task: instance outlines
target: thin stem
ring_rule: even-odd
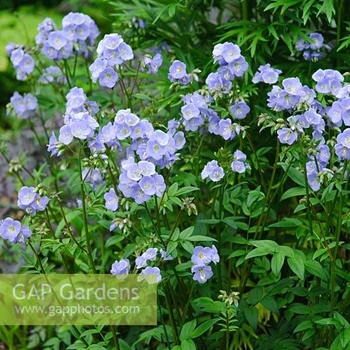
[[[113,338],[113,342],[116,350],[120,350],[119,342],[118,339],[117,330],[115,326],[113,325],[110,326],[110,327],[112,334]]]
[[[45,270],[43,266],[40,258],[38,253],[33,246],[30,240],[28,240],[28,245],[31,249],[35,255],[37,260],[37,262],[40,268],[41,272],[41,274],[46,274]]]
[[[82,150],[83,146],[80,142],[78,164],[80,181],[80,185],[82,200],[83,221],[84,223],[85,238],[87,250],[87,254],[90,265],[91,268],[93,273],[96,274],[96,269],[92,256],[92,250],[90,238],[89,227],[87,216],[86,199],[86,197],[84,185],[84,181],[82,173]]]

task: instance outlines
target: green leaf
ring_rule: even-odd
[[[302,172],[294,168],[290,167],[287,174],[295,183],[303,187],[305,187],[305,180],[304,176]],[[286,166],[285,164],[281,164],[283,168],[286,168]]]
[[[183,240],[185,239],[189,239],[191,236],[194,230],[194,226],[191,226],[182,231],[181,232],[179,236],[179,238]]]
[[[183,339],[185,340],[181,341],[181,350],[195,350],[197,349],[195,344],[192,339]]]
[[[253,307],[247,308],[244,309],[244,314],[247,320],[251,327],[255,330],[257,329],[259,313],[256,307],[254,305]]]
[[[339,336],[341,344],[344,350],[350,342],[350,329],[348,328],[344,328],[346,329],[342,329],[339,333]]]
[[[149,96],[141,93],[135,93],[134,92],[133,97],[141,100],[147,100],[151,101],[153,99]]]
[[[188,241],[181,241],[181,243],[180,243],[183,248],[190,254],[192,254],[194,249],[194,247],[192,243]]]
[[[221,319],[217,318],[213,318],[215,319],[210,319],[205,321],[198,326],[192,333],[190,337],[191,338],[196,338],[200,336],[208,330]]]
[[[266,248],[270,249],[271,252],[278,251],[279,246],[278,245],[275,241],[269,240],[253,240],[249,241],[249,243],[258,248]]]
[[[326,16],[329,23],[331,23],[333,15],[335,14],[335,10],[333,2],[333,0],[323,0],[322,5],[317,14],[318,17],[321,14],[319,13],[324,13]]]
[[[119,242],[123,240],[125,237],[126,236],[116,234],[116,235],[113,236],[109,238],[108,239],[105,244],[105,248],[107,248],[114,245]]]
[[[240,249],[238,250],[237,250],[232,253],[228,256],[228,259],[233,258],[239,256],[241,256],[247,253],[247,251],[245,250]]]
[[[268,227],[271,228],[287,228],[300,227],[303,223],[299,219],[291,218],[286,218],[282,220],[284,221],[277,222],[269,225]]]
[[[316,324],[324,326],[334,325],[335,326],[341,327],[341,325],[339,321],[333,318],[325,318],[315,321]]]
[[[67,348],[67,350],[85,349],[86,349],[86,344],[79,340],[73,344],[69,345]]]
[[[167,192],[167,193],[169,197],[173,197],[175,196],[178,189],[178,183],[176,182],[170,186]]]
[[[293,333],[295,333],[300,332],[313,327],[313,322],[310,320],[305,320],[303,321],[299,324],[298,325],[294,330]]]
[[[237,229],[238,228],[236,224],[233,219],[234,218],[227,217],[223,219],[222,222],[223,222],[234,229]]]
[[[274,314],[279,315],[279,308],[276,301],[273,297],[269,296],[266,296],[261,300],[261,304],[268,309],[274,313]]]
[[[247,198],[247,207],[250,208],[253,203],[263,199],[265,197],[264,193],[261,192],[256,190],[252,190],[254,191],[250,191]]]
[[[198,187],[186,186],[181,188],[176,191],[175,196],[181,196],[181,195],[189,193],[194,191],[198,191],[199,189]]]
[[[314,260],[317,259],[317,258],[325,253],[327,253],[327,249],[323,248],[321,248],[315,251],[312,259]]]
[[[184,339],[189,339],[191,334],[194,330],[196,327],[197,322],[196,319],[195,319],[186,323],[182,326],[181,331],[179,337],[181,341],[186,340]]]
[[[279,251],[285,255],[285,256],[290,257],[294,255],[294,253],[293,249],[287,246],[279,246]]]
[[[281,201],[286,199],[298,196],[304,196],[306,195],[306,191],[305,187],[294,187],[289,189],[281,196],[280,201],[281,199]]]
[[[219,313],[224,311],[225,310],[225,306],[222,302],[218,301],[213,301],[211,298],[207,297],[201,297],[194,300],[193,303],[194,308],[196,308],[204,312],[215,313]]]
[[[343,328],[350,328],[349,322],[339,313],[336,310],[334,313],[334,318],[341,324]]]
[[[218,240],[216,239],[211,237],[199,235],[193,235],[193,236],[186,238],[190,241],[194,241],[195,242],[199,241],[208,242],[215,242]]]
[[[271,269],[275,276],[278,276],[280,272],[283,265],[285,259],[285,255],[280,251],[278,253],[274,254],[271,260]]]
[[[305,267],[304,260],[299,254],[295,254],[295,255],[291,257],[287,257],[287,261],[289,266],[294,273],[302,280],[304,280]]]
[[[289,309],[292,312],[297,314],[301,314],[305,315],[310,314],[310,310],[309,306],[300,303],[296,303],[292,305],[291,305]]]
[[[271,249],[264,247],[259,247],[254,249],[247,254],[245,258],[246,260],[255,257],[263,256],[274,253],[271,250]]]
[[[198,220],[198,222],[206,224],[217,224],[221,222],[221,220],[217,219],[202,219]]]
[[[248,303],[252,304],[250,305],[255,305],[261,301],[261,300],[264,296],[264,291],[262,287],[258,286],[256,287],[255,287],[250,291],[249,291],[247,299]]]
[[[302,338],[302,341],[305,341],[313,336],[314,336],[315,332],[315,329],[312,328],[312,329],[307,330]]]
[[[314,260],[309,260],[305,262],[305,269],[310,273],[320,278],[325,282],[328,282],[329,280],[329,275],[327,271],[318,261]]]

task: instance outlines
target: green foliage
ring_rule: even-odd
[[[290,117],[304,113],[306,103],[288,111],[266,107],[266,97],[272,86],[252,84],[251,78],[260,65],[268,63],[282,71],[282,78],[299,77],[302,84],[315,87],[312,75],[319,68],[337,69],[343,74],[345,86],[349,84],[349,15],[343,0],[203,1],[130,0],[103,2],[97,18],[110,20],[113,27],[134,50],[135,61],[118,69],[119,84],[112,89],[99,88],[85,71],[92,62],[92,57],[75,57],[72,61],[55,62],[67,79],[67,85],[39,87],[34,85],[41,111],[36,121],[39,127],[30,120],[14,121],[18,134],[26,125],[35,134],[38,150],[47,157],[37,170],[28,171],[25,156],[13,160],[4,146],[0,150],[8,164],[9,175],[16,177],[17,187],[34,186],[38,192],[50,196],[48,209],[34,216],[20,211],[17,217],[24,217],[22,223],[32,227],[33,236],[18,250],[1,241],[0,258],[11,261],[22,258],[20,273],[110,273],[111,266],[116,260],[129,259],[136,274],[135,259],[149,248],[162,248],[173,260],[162,259],[147,264],[161,268],[162,280],[158,286],[158,326],[110,327],[96,325],[63,327],[0,327],[0,337],[9,349],[116,349],[135,350],[256,349],[325,350],[350,349],[349,209],[349,162],[339,158],[334,149],[338,133],[348,125],[333,127],[327,114],[323,113],[325,142],[330,148],[329,172],[319,172],[320,189],[311,188],[307,177],[307,163],[317,158],[317,141],[309,130],[298,132],[298,139],[290,145],[277,140],[276,133],[285,127]],[[108,146],[102,156],[92,152],[85,138],[62,146],[63,154],[58,157],[47,156],[46,147],[51,131],[57,129],[55,117],[65,114],[66,95],[72,86],[83,87],[90,101],[96,101],[100,109],[95,118],[102,128],[112,121],[119,110],[128,109],[153,125],[155,129],[167,131],[167,122],[180,119],[184,96],[198,91],[205,96],[211,95],[204,81],[219,64],[212,62],[213,45],[227,41],[238,44],[249,65],[247,73],[234,81],[229,93],[213,93],[210,112],[221,119],[231,118],[236,137],[228,140],[207,131],[208,120],[197,130],[190,130],[180,123],[179,129],[186,134],[186,145],[176,153],[176,162],[165,167],[157,166],[165,181],[166,191],[140,204],[121,194],[118,185],[122,161],[126,156],[121,150],[129,146],[130,140],[122,139],[118,147]],[[213,277],[203,284],[193,278],[193,251],[196,246],[209,247],[215,245],[220,261],[212,261]],[[320,61],[305,61],[293,46],[299,37],[309,43],[309,33],[321,32],[332,49]],[[174,59],[184,61],[193,81],[186,86],[168,80],[169,67]],[[162,51],[163,63],[156,76],[143,71],[141,59],[145,53],[153,55],[156,49]],[[203,180],[202,171],[207,162],[216,159],[226,175],[218,181]],[[102,170],[105,182],[96,188],[83,179],[82,168]],[[234,172],[231,166],[234,152],[239,149],[247,155],[249,165],[244,173]],[[251,111],[243,122],[231,117],[230,108],[235,102],[245,100]],[[104,196],[111,187],[120,195],[118,211],[106,210]],[[317,93],[318,109],[325,111],[336,99],[336,95]],[[99,4],[99,0],[90,0],[88,4]],[[81,1],[72,1],[72,6],[79,6]],[[18,210],[14,204],[11,213]]]

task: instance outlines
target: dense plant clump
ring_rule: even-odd
[[[158,287],[158,325],[121,327],[79,326],[32,329],[30,339],[26,340],[28,329],[18,329],[17,339],[10,335],[11,327],[0,326],[3,341],[12,349],[171,349],[302,349],[323,350],[350,349],[349,300],[349,233],[350,85],[346,68],[331,64],[340,61],[332,52],[346,48],[348,41],[337,36],[336,44],[327,39],[329,34],[300,28],[291,9],[298,6],[276,0],[269,5],[259,0],[256,15],[261,21],[251,21],[258,30],[256,40],[248,33],[247,18],[243,18],[241,30],[233,21],[218,27],[218,40],[194,58],[194,51],[180,51],[182,39],[170,35],[182,22],[180,14],[198,7],[197,1],[166,6],[150,24],[155,9],[141,1],[124,4],[126,12],[131,11],[130,28],[123,33],[109,33],[99,40],[99,31],[93,19],[82,13],[70,13],[63,18],[61,29],[48,17],[39,25],[34,47],[11,43],[6,48],[18,79],[32,87],[29,94],[14,93],[7,107],[8,116],[22,120],[31,130],[44,156],[36,170],[28,171],[25,159],[10,159],[4,142],[0,150],[9,165],[8,173],[18,180],[18,213],[0,220],[1,247],[9,247],[18,242],[25,263],[19,273],[112,274],[117,279],[132,273]],[[305,22],[322,14],[331,22],[335,11],[332,1],[325,1],[317,9],[310,5],[313,14],[303,11]],[[291,17],[290,32],[258,13],[262,5],[273,19],[281,6],[285,18]],[[185,36],[200,23],[211,23],[203,11],[183,26]],[[145,47],[157,21],[164,28],[161,37],[169,42],[153,40],[152,47]],[[212,25],[196,30],[193,41],[212,30]],[[259,30],[269,32],[274,41],[268,48]],[[277,48],[289,55],[268,59]],[[247,3],[242,1],[242,15],[248,17]]]

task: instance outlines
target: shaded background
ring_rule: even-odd
[[[110,5],[106,1],[100,0],[0,0],[0,85],[1,89],[0,98],[0,131],[11,127],[6,114],[6,105],[15,91],[22,93],[26,92],[27,87],[23,82],[17,81],[15,77],[15,72],[6,54],[5,47],[9,42],[14,42],[18,44],[34,44],[34,40],[37,33],[37,26],[47,17],[52,18],[60,28],[61,24],[61,19],[70,12],[81,12],[90,16],[96,23],[102,33],[112,32],[110,16],[108,17],[111,11]]]

